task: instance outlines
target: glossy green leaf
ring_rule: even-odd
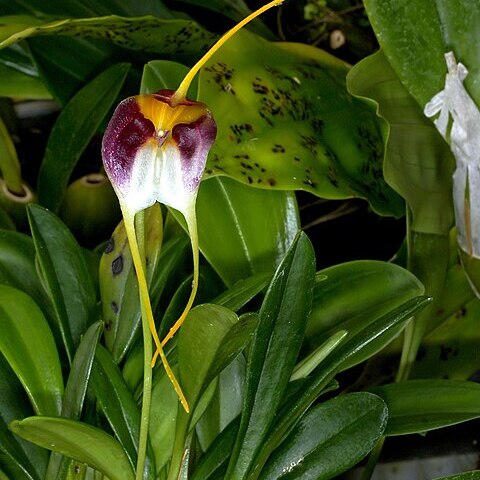
[[[114,231],[101,258],[99,270],[100,293],[102,301],[103,316],[105,323],[105,344],[117,363],[121,361],[139,333],[141,317],[138,287],[135,272],[124,226],[122,221]],[[147,280],[151,286],[154,277],[162,276],[166,273],[158,268],[161,256],[163,228],[161,207],[157,204],[145,211],[145,244],[147,263]],[[161,268],[169,272],[179,252],[172,251],[169,247],[168,254],[172,256],[163,259],[168,263],[163,263]],[[154,299],[158,296],[158,287],[155,291],[151,288],[151,294]],[[162,287],[159,279],[155,285]]]
[[[206,175],[228,175],[248,185],[270,189],[305,190],[324,198],[337,199],[356,197],[366,198],[378,213],[399,216],[403,215],[403,201],[383,180],[384,147],[387,134],[384,123],[379,121],[371,104],[349,96],[345,86],[346,67],[342,62],[311,46],[286,43],[271,43],[243,30],[222,47],[200,73],[199,99],[209,106],[218,125],[217,139],[211,150],[206,170]]]
[[[14,421],[10,426],[12,431],[23,438],[36,444],[75,459],[91,466],[101,472],[112,480],[134,480],[134,474],[126,454],[121,445],[112,437],[100,429],[71,419],[41,416],[27,418],[21,421]]]
[[[34,37],[26,41],[30,55],[36,65],[41,80],[52,95],[61,105],[65,105],[81,88],[107,68],[118,63],[119,56],[124,61],[133,61],[128,54],[122,55],[119,47],[102,40],[76,38],[64,36],[58,37]]]
[[[185,322],[179,334],[177,349],[178,350],[180,381],[185,394],[193,410],[201,395],[215,376],[219,373],[218,369],[223,369],[221,365],[215,361],[215,357],[225,341],[229,339],[230,332],[237,325],[239,320],[236,314],[224,307],[206,304],[194,308]],[[242,329],[236,329],[240,334]],[[224,362],[223,367],[227,365]]]
[[[136,465],[139,433],[140,427],[140,410],[127,386],[117,365],[109,353],[102,347],[98,345],[91,377],[92,386],[100,408],[107,419],[115,435],[122,445],[133,469]],[[153,465],[147,456],[145,475],[148,479],[154,477]]]
[[[371,390],[384,399],[388,407],[389,413],[389,418],[386,430],[386,435],[401,435],[413,433],[420,433],[430,430],[444,427],[480,417],[480,385],[473,382],[446,380],[412,380],[403,382],[381,386]]]
[[[9,20],[5,25],[0,28],[0,49],[33,36],[46,35],[61,35],[80,36],[97,39],[105,39],[119,46],[136,51],[148,51],[165,56],[173,56],[179,51],[181,58],[200,58],[201,54],[212,44],[216,36],[194,22],[189,20],[167,20],[151,16],[128,18],[115,15],[76,19],[69,18],[44,22],[40,24],[38,18],[23,16],[18,23],[14,23],[15,18]]]
[[[73,419],[79,419],[83,408],[84,401],[88,386],[95,353],[97,346],[103,327],[102,322],[97,322],[89,327],[83,336],[80,344],[75,354],[70,371],[65,390],[62,406],[61,416]],[[53,453],[50,457],[46,478],[57,479],[64,479],[70,465],[70,460],[57,453]]]
[[[246,390],[239,431],[228,469],[227,477],[234,479],[246,478],[270,428],[274,421],[294,367],[303,338],[306,323],[312,300],[315,271],[315,261],[313,248],[306,236],[302,232],[297,237],[276,272],[261,307],[259,324],[249,351],[246,375]]]
[[[240,280],[261,272],[272,272],[286,253],[300,227],[297,204],[292,192],[280,192],[252,189],[230,179],[217,177],[202,182],[197,201],[197,212],[200,250],[228,287]]]
[[[188,67],[177,62],[168,60],[155,60],[147,63],[144,67],[140,91],[142,93],[154,93],[159,90],[164,89],[176,89],[189,70]],[[188,98],[197,98],[198,82],[198,77],[195,77],[189,89],[188,94]]]
[[[93,281],[90,275],[82,252],[77,242],[62,222],[51,212],[38,205],[31,204],[28,208],[29,222],[36,251],[39,268],[45,288],[52,302],[56,319],[56,323],[62,337],[69,360],[72,361],[74,352],[80,341],[81,336],[96,318],[96,294]]]
[[[476,471],[472,471],[446,477],[437,478],[434,480],[480,480],[480,470],[474,470]]]
[[[37,100],[42,99],[51,99],[51,95],[40,80],[36,77],[23,73],[0,63],[0,96],[4,97],[28,99],[33,99]]]
[[[316,283],[312,310],[305,335],[307,344],[310,349],[314,349],[334,333],[340,330],[348,330],[348,335],[347,339],[352,338],[382,316],[411,299],[424,293],[424,288],[415,276],[406,270],[394,264],[377,261],[366,261],[360,260],[337,265],[320,271],[319,274],[327,276],[326,280]],[[403,326],[400,325],[398,329],[389,329],[387,336],[380,336],[369,344],[367,348],[349,358],[348,366],[358,363],[369,357],[388,343],[397,335]]]
[[[352,393],[332,399],[309,410],[270,458],[259,478],[263,480],[306,479],[326,480],[336,477],[353,466],[368,454],[384,431],[387,422],[388,412],[385,403],[377,396],[367,393]]]
[[[425,117],[421,109],[405,88],[381,50],[360,62],[351,69],[347,78],[347,85],[351,93],[374,100],[380,115],[388,121],[390,131],[387,146],[384,171],[386,180],[406,201],[410,208],[412,215],[411,228],[417,232],[442,235],[448,233],[453,223],[452,180],[454,161],[451,151],[430,120]]]
[[[268,284],[271,279],[271,275],[267,273],[260,273],[235,283],[232,287],[224,292],[213,300],[212,303],[224,306],[234,311],[236,311],[243,307],[258,294],[267,287]]]
[[[175,437],[176,421],[179,404],[177,395],[174,390],[171,383],[163,369],[156,371],[152,393],[149,428],[149,436],[155,462],[157,474],[166,466],[172,454],[173,445]],[[173,366],[174,375],[178,375],[178,369]]]
[[[215,440],[205,455],[201,459],[192,476],[192,480],[206,480],[224,478],[224,469],[233,449],[239,425],[239,418],[230,423]]]
[[[417,297],[408,301],[394,310],[368,325],[354,336],[348,339],[323,361],[319,366],[301,385],[301,389],[287,399],[283,404],[281,409],[277,414],[275,422],[267,436],[257,457],[254,470],[258,474],[270,455],[288,432],[330,383],[333,378],[351,358],[363,349],[368,349],[370,344],[380,336],[387,335],[391,329],[398,331],[400,325],[405,325],[414,313],[423,308],[431,301],[425,297]]]
[[[104,71],[78,92],[62,110],[51,131],[39,174],[38,183],[38,193],[40,203],[55,212],[59,210],[71,174],[75,166],[105,117],[113,105],[119,93],[129,68],[129,64],[117,64]]]
[[[480,333],[478,327],[478,320],[480,313],[480,300],[475,298],[460,307],[444,322],[425,336],[411,374],[411,378],[445,378],[463,380],[470,378],[480,368],[480,353],[478,347],[480,340]]]
[[[35,260],[35,248],[31,238],[24,234],[16,232],[12,232],[0,230],[0,283],[12,286],[27,293],[40,307],[49,321],[53,312],[51,303],[45,295],[45,292],[36,271]]]
[[[0,338],[0,351],[5,357],[26,390],[36,414],[43,415],[55,415],[60,413],[62,397],[64,389],[62,376],[58,354],[51,331],[43,314],[33,300],[23,292],[8,286],[0,285],[0,321],[2,334]]]
[[[257,324],[256,317],[249,315],[239,319],[235,313],[218,305],[206,304],[198,306],[191,310],[179,334],[177,347],[180,382],[190,408],[189,415],[182,410],[178,412],[176,435],[171,468],[172,473],[176,475],[180,468],[185,443],[188,431],[193,426],[205,409],[214,394],[214,390],[207,391],[211,383],[220,372],[244,349],[252,334]]]
[[[475,0],[418,0],[414,2],[407,0],[365,0],[365,7],[371,23],[388,60],[404,84],[423,109],[426,103],[437,93],[443,89],[446,71],[444,54],[453,50],[458,60],[466,65],[470,72],[466,80],[467,88],[475,101],[480,104],[480,83],[478,79],[480,72],[480,62],[472,45],[478,44],[480,40],[478,25],[480,21],[480,4]]]
[[[243,400],[245,376],[245,358],[240,353],[218,376],[218,381],[214,395],[204,413],[197,424],[195,431],[201,447],[205,452],[217,437],[241,412]]]
[[[0,468],[6,472],[12,479],[21,480],[40,480],[44,478],[48,459],[48,452],[14,435],[8,430],[8,426],[13,420],[20,419],[32,415],[33,411],[25,391],[17,377],[2,355],[0,353],[0,389],[1,393],[0,398]]]

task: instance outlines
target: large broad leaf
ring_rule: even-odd
[[[287,190],[298,189],[305,190],[325,198],[340,199],[354,196],[368,199],[374,209],[379,213],[399,216],[403,214],[402,201],[383,180],[383,159],[387,132],[384,123],[379,121],[371,105],[348,94],[345,85],[346,68],[342,62],[315,48],[300,44],[270,43],[244,30],[230,40],[208,63],[200,74],[199,99],[207,104],[212,111],[218,127],[217,139],[210,153],[206,171],[207,175],[227,175],[252,186]]]
[[[110,15],[102,17],[75,19],[68,18],[46,22],[34,17],[25,16],[19,17],[2,17],[3,24],[0,28],[0,49],[34,36],[49,35],[62,35],[100,39],[105,39],[121,47],[137,51],[147,51],[159,54],[165,57],[174,56],[178,51],[180,59],[197,59],[215,40],[216,36],[190,20],[167,20],[151,16],[131,18]]]
[[[364,4],[371,23],[388,60],[404,84],[423,109],[426,103],[437,93],[443,89],[446,71],[444,54],[453,50],[458,60],[465,64],[471,73],[466,80],[467,88],[475,101],[480,105],[480,83],[478,79],[480,72],[480,61],[476,49],[471,47],[480,43],[480,31],[478,27],[480,20],[480,3],[475,0],[365,0]]]
[[[270,458],[259,478],[263,480],[280,480],[307,479],[326,480],[335,477],[352,467],[368,454],[384,431],[389,413],[385,404],[378,396],[366,393],[353,393],[332,399],[309,410]]]
[[[48,452],[14,435],[8,430],[8,426],[12,421],[32,415],[33,411],[23,387],[15,374],[2,355],[0,355],[0,389],[1,393],[0,398],[0,467],[8,474],[11,479],[26,480],[40,480],[44,478],[48,459]]]
[[[54,214],[39,206],[31,204],[28,209],[30,226],[37,255],[37,259],[43,282],[54,308],[57,326],[63,340],[69,360],[72,361],[74,352],[80,341],[81,336],[95,319],[96,311],[96,294],[93,280],[89,272],[82,252],[77,242],[65,226]]]
[[[300,227],[297,204],[293,192],[280,192],[252,189],[230,179],[217,177],[202,182],[197,201],[197,209],[200,250],[225,283],[229,286],[240,280],[261,272],[272,272],[286,253]]]
[[[388,121],[389,131],[384,170],[386,180],[406,201],[412,213],[411,228],[417,232],[442,235],[448,233],[453,223],[452,180],[454,161],[451,151],[432,123],[424,115],[421,109],[402,84],[399,78],[388,62],[383,52],[379,51],[360,62],[351,69],[347,77],[348,88],[353,94],[373,99],[378,107],[379,114]]]
[[[64,387],[58,354],[51,331],[45,318],[35,302],[26,294],[9,286],[0,285],[0,323],[1,327],[0,344],[0,351],[6,359],[26,390],[36,414],[41,415],[59,415],[61,408],[61,404]]]
[[[298,235],[275,274],[261,307],[259,324],[249,351],[246,375],[246,390],[240,426],[228,469],[227,478],[246,478],[272,424],[284,395],[301,345],[308,314],[311,307],[315,269],[315,262],[313,249],[307,237],[303,233]]]
[[[388,407],[389,413],[386,435],[400,435],[414,433],[420,433],[430,430],[460,423],[480,416],[480,386],[474,382],[446,380],[412,380],[378,387],[372,391],[384,399]]]
[[[423,286],[414,275],[397,265],[385,262],[375,261],[353,261],[327,268],[318,272],[318,276],[327,278],[316,283],[314,291],[313,307],[307,326],[305,340],[310,349],[314,349],[334,333],[343,330],[349,331],[347,338],[352,338],[380,317],[388,313],[408,300],[424,293]],[[350,366],[364,360],[383,347],[398,334],[400,330],[390,329],[387,336],[381,336],[358,354],[351,357],[346,365]]]
[[[107,69],[78,92],[62,110],[51,131],[39,174],[38,183],[38,190],[39,200],[42,205],[55,212],[59,210],[71,174],[77,162],[94,135],[115,101],[124,81],[129,68],[128,64],[117,64]]]
[[[46,416],[38,417],[29,417],[21,421],[14,421],[10,426],[12,431],[23,438],[43,447],[85,463],[100,471],[112,480],[134,480],[134,474],[125,451],[115,439],[102,430],[74,420]]]

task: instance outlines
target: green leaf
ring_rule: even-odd
[[[211,150],[206,170],[206,175],[227,175],[249,185],[268,189],[305,190],[323,198],[338,199],[354,197],[366,198],[379,214],[400,216],[404,213],[403,201],[383,180],[384,151],[387,133],[384,122],[379,121],[371,104],[350,96],[345,87],[346,66],[342,62],[311,46],[287,43],[271,43],[243,30],[223,46],[200,73],[199,99],[208,105],[218,123],[217,139]]]
[[[105,344],[117,363],[121,361],[137,336],[139,332],[141,318],[138,286],[124,225],[122,221],[114,231],[101,258],[99,271],[100,294],[102,301],[103,316],[105,323]],[[145,211],[145,243],[147,263],[147,279],[150,285],[155,284],[155,288],[150,289],[152,297],[155,301],[165,284],[165,276],[170,272],[182,251],[177,243],[166,248],[162,262],[162,240],[163,232],[161,207],[157,204]]]
[[[451,476],[438,478],[434,479],[435,480],[480,480],[480,470],[474,470],[476,471],[472,471],[459,474]]]
[[[42,99],[51,99],[51,95],[40,80],[36,77],[23,73],[0,63],[0,97],[11,97],[25,99],[33,99],[37,100]]]
[[[78,420],[81,414],[88,385],[96,349],[103,327],[101,321],[91,325],[83,337],[74,357],[65,389],[62,407],[61,416]],[[70,465],[70,460],[57,453],[53,453],[50,457],[46,478],[57,479],[64,479]]]
[[[154,379],[154,385],[152,391],[152,398],[150,414],[149,431],[149,437],[154,457],[157,475],[166,465],[171,458],[175,437],[177,413],[179,405],[178,398],[169,379],[163,370],[157,370]],[[172,371],[178,376],[178,370],[175,366]]]
[[[434,2],[427,0],[418,0],[413,2],[409,0],[365,0],[365,7],[380,44],[387,58],[405,86],[422,107],[437,93],[443,89],[446,71],[444,54],[450,51],[455,53],[458,60],[465,64],[470,72],[466,80],[467,88],[475,101],[480,105],[480,86],[476,80],[480,72],[480,62],[472,45],[477,45],[480,41],[480,34],[478,27],[480,20],[480,4],[475,0],[438,0]]]
[[[212,303],[221,305],[234,311],[241,309],[243,307],[258,294],[267,287],[268,284],[271,279],[271,275],[267,273],[260,273],[235,283],[232,287],[224,292],[213,300]]]
[[[246,390],[240,426],[226,477],[234,479],[246,478],[271,426],[274,421],[294,367],[303,338],[306,323],[312,300],[315,271],[315,261],[313,249],[307,237],[302,232],[297,237],[275,274],[260,310],[260,321],[250,348],[246,376]]]
[[[194,22],[189,20],[167,20],[151,16],[128,18],[115,15],[75,19],[69,18],[40,23],[37,18],[25,16],[20,19],[15,18],[3,17],[5,25],[0,28],[0,48],[4,48],[10,45],[34,36],[47,35],[67,35],[77,37],[86,37],[96,39],[105,39],[123,48],[139,51],[147,51],[167,57],[174,56],[178,53],[179,60],[186,59],[199,59],[217,37]]]
[[[41,415],[56,415],[60,413],[62,398],[64,387],[58,354],[51,331],[43,314],[33,300],[23,292],[8,286],[0,285],[0,322],[2,334],[0,338],[0,351],[5,357],[26,390],[36,414]]]
[[[417,232],[441,235],[447,234],[453,224],[452,189],[452,177],[454,165],[453,156],[448,146],[436,129],[431,121],[426,118],[418,105],[405,88],[381,50],[360,62],[351,69],[347,77],[348,90],[356,95],[373,99],[380,115],[388,121],[390,130],[387,146],[384,171],[386,182],[405,199],[412,214],[411,228]]]
[[[384,431],[387,422],[388,412],[385,403],[377,396],[366,393],[352,393],[329,400],[309,410],[270,458],[259,478],[263,480],[304,479],[309,478],[319,480],[325,480],[333,478],[352,467],[368,454]]]
[[[51,303],[45,295],[45,291],[38,277],[35,262],[35,248],[32,239],[26,235],[21,233],[0,230],[0,283],[12,286],[27,293],[39,306],[49,321],[53,312]]]
[[[259,472],[273,451],[292,427],[301,417],[309,407],[327,387],[333,378],[351,358],[363,349],[368,349],[371,343],[375,341],[379,336],[386,335],[393,329],[398,331],[400,324],[404,326],[414,313],[428,304],[431,300],[426,297],[415,297],[394,310],[368,325],[354,336],[348,339],[326,358],[312,374],[301,385],[301,389],[284,402],[281,409],[277,414],[275,423],[264,442],[256,460],[255,470]]]
[[[0,398],[0,466],[12,479],[21,480],[40,480],[44,478],[48,460],[48,452],[14,435],[8,430],[8,426],[13,420],[20,419],[33,414],[32,408],[28,400],[26,393],[17,377],[2,355],[0,353],[0,389],[1,393]]]
[[[40,203],[54,212],[58,212],[71,174],[73,169],[117,98],[126,76],[129,68],[129,64],[117,64],[104,71],[78,92],[62,110],[51,131],[38,179],[38,191]]]
[[[103,347],[98,346],[92,371],[91,381],[100,408],[107,419],[113,431],[123,447],[133,469],[136,465],[140,424],[140,411],[122,376],[121,372],[111,356]],[[153,478],[154,474],[153,467],[149,457],[147,457],[145,478]]]
[[[237,327],[239,320],[236,314],[224,307],[206,304],[193,308],[179,334],[177,347],[178,351],[180,380],[185,394],[193,410],[201,395],[219,372],[233,359],[228,355],[219,355],[224,358],[217,358],[219,352],[230,349],[224,347],[224,342],[229,340],[236,341],[238,335],[242,335],[241,346],[245,346],[245,338],[242,334],[242,328]],[[243,330],[251,330],[251,324],[242,323]],[[236,344],[233,349],[234,355],[238,354],[239,349]]]
[[[204,456],[202,456],[200,461],[193,473],[192,480],[207,480],[220,478],[224,478],[223,468],[230,457],[233,447],[234,447],[240,419],[234,420],[223,430],[210,447]]]
[[[192,428],[207,406],[212,397],[214,390],[207,392],[208,388],[217,375],[244,349],[256,326],[257,320],[255,316],[243,316],[240,320],[235,313],[218,305],[204,304],[192,309],[180,331],[177,345],[180,382],[190,408],[189,415],[183,409],[178,412],[175,442],[170,470],[176,475],[180,469],[183,453],[188,431]]]
[[[424,293],[424,288],[417,278],[408,271],[394,264],[377,261],[362,260],[341,264],[322,270],[317,274],[328,277],[315,285],[313,305],[305,336],[307,345],[311,351],[336,332],[340,330],[348,330],[347,339],[353,338],[380,317],[387,314],[407,301]],[[379,350],[395,337],[403,326],[399,325],[398,329],[389,329],[387,335],[379,337],[366,348],[350,358],[347,365],[351,366],[364,360]]]
[[[419,433],[460,423],[480,416],[480,385],[472,382],[447,380],[411,380],[399,383],[385,385],[371,390],[376,394],[383,398],[388,406],[389,418],[386,430],[386,435],[401,435],[413,433]]]
[[[189,70],[188,67],[177,62],[168,60],[155,60],[147,63],[144,67],[140,91],[142,93],[154,93],[162,89],[176,89]],[[197,98],[198,82],[198,75],[193,80],[188,92],[188,98]]]
[[[297,204],[293,192],[280,192],[252,189],[230,179],[217,177],[202,182],[197,201],[197,212],[200,250],[228,287],[240,280],[261,272],[273,272],[287,251],[300,227]]]
[[[30,417],[20,421],[15,421],[9,426],[13,432],[31,442],[87,464],[101,472],[112,480],[134,480],[134,475],[126,454],[121,445],[112,437],[102,430],[74,420],[64,418],[44,417]]]
[[[52,213],[38,205],[31,204],[28,208],[28,215],[39,266],[45,288],[53,305],[57,327],[60,332],[70,363],[73,358],[74,352],[80,341],[81,336],[95,319],[96,309],[96,294],[93,281],[88,271],[82,251],[72,235],[61,221]]]
[[[201,447],[202,451],[206,451],[212,443],[218,436],[241,412],[244,392],[245,374],[245,360],[243,355],[239,354],[218,376],[217,386],[213,397],[205,411],[196,426],[195,431]]]

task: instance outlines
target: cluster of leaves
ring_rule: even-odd
[[[421,433],[480,416],[480,386],[467,380],[478,367],[476,316],[480,304],[470,289],[449,236],[453,220],[450,195],[453,159],[447,146],[423,115],[415,100],[429,96],[393,60],[396,34],[385,38],[388,62],[381,51],[349,70],[340,60],[307,45],[268,42],[275,37],[260,21],[248,32],[241,32],[208,63],[189,95],[208,104],[218,123],[218,139],[210,155],[197,206],[202,262],[199,297],[177,338],[168,345],[167,354],[192,407],[189,415],[182,410],[162,367],[154,369],[146,468],[137,479],[330,479],[349,469],[365,457],[384,436]],[[218,37],[184,13],[167,8],[163,2],[28,1],[0,0],[0,10],[7,15],[0,22],[0,96],[55,99],[62,108],[50,134],[36,184],[39,204],[27,207],[29,234],[0,229],[0,479],[21,480],[105,478],[127,480],[135,478],[141,416],[143,363],[138,289],[123,225],[119,224],[109,241],[93,250],[84,249],[57,215],[67,219],[73,215],[66,202],[72,173],[89,144],[101,132],[109,112],[121,96],[175,87],[190,66]],[[403,266],[377,261],[348,262],[316,273],[313,248],[300,228],[294,193],[299,188],[328,199],[362,197],[380,214],[402,216],[405,200],[409,208],[409,250]],[[189,243],[174,211],[167,212],[156,205],[146,213],[144,244],[149,285],[160,337],[166,333],[183,308],[191,286]],[[362,379],[381,369],[385,357],[401,349],[395,339],[407,325],[403,364],[403,382],[372,387],[372,381],[339,386],[334,377],[369,360]],[[250,12],[242,1],[181,0],[183,4],[209,9],[233,22]],[[375,9],[376,1],[368,0],[367,10],[374,25],[398,22],[398,11]],[[93,203],[94,215],[81,219],[95,233],[101,205]],[[414,362],[421,339],[425,339],[423,359]],[[105,210],[116,207],[110,198]]]

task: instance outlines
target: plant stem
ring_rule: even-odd
[[[145,306],[143,301],[141,302],[142,327],[144,350],[144,367],[143,390],[141,415],[136,474],[136,480],[143,480],[148,439],[149,420],[150,414],[152,387],[152,369],[151,365],[152,351],[152,338]],[[137,214],[135,221],[135,227],[136,237],[138,244],[140,256],[144,272],[146,271],[145,247],[145,233],[144,210]]]

